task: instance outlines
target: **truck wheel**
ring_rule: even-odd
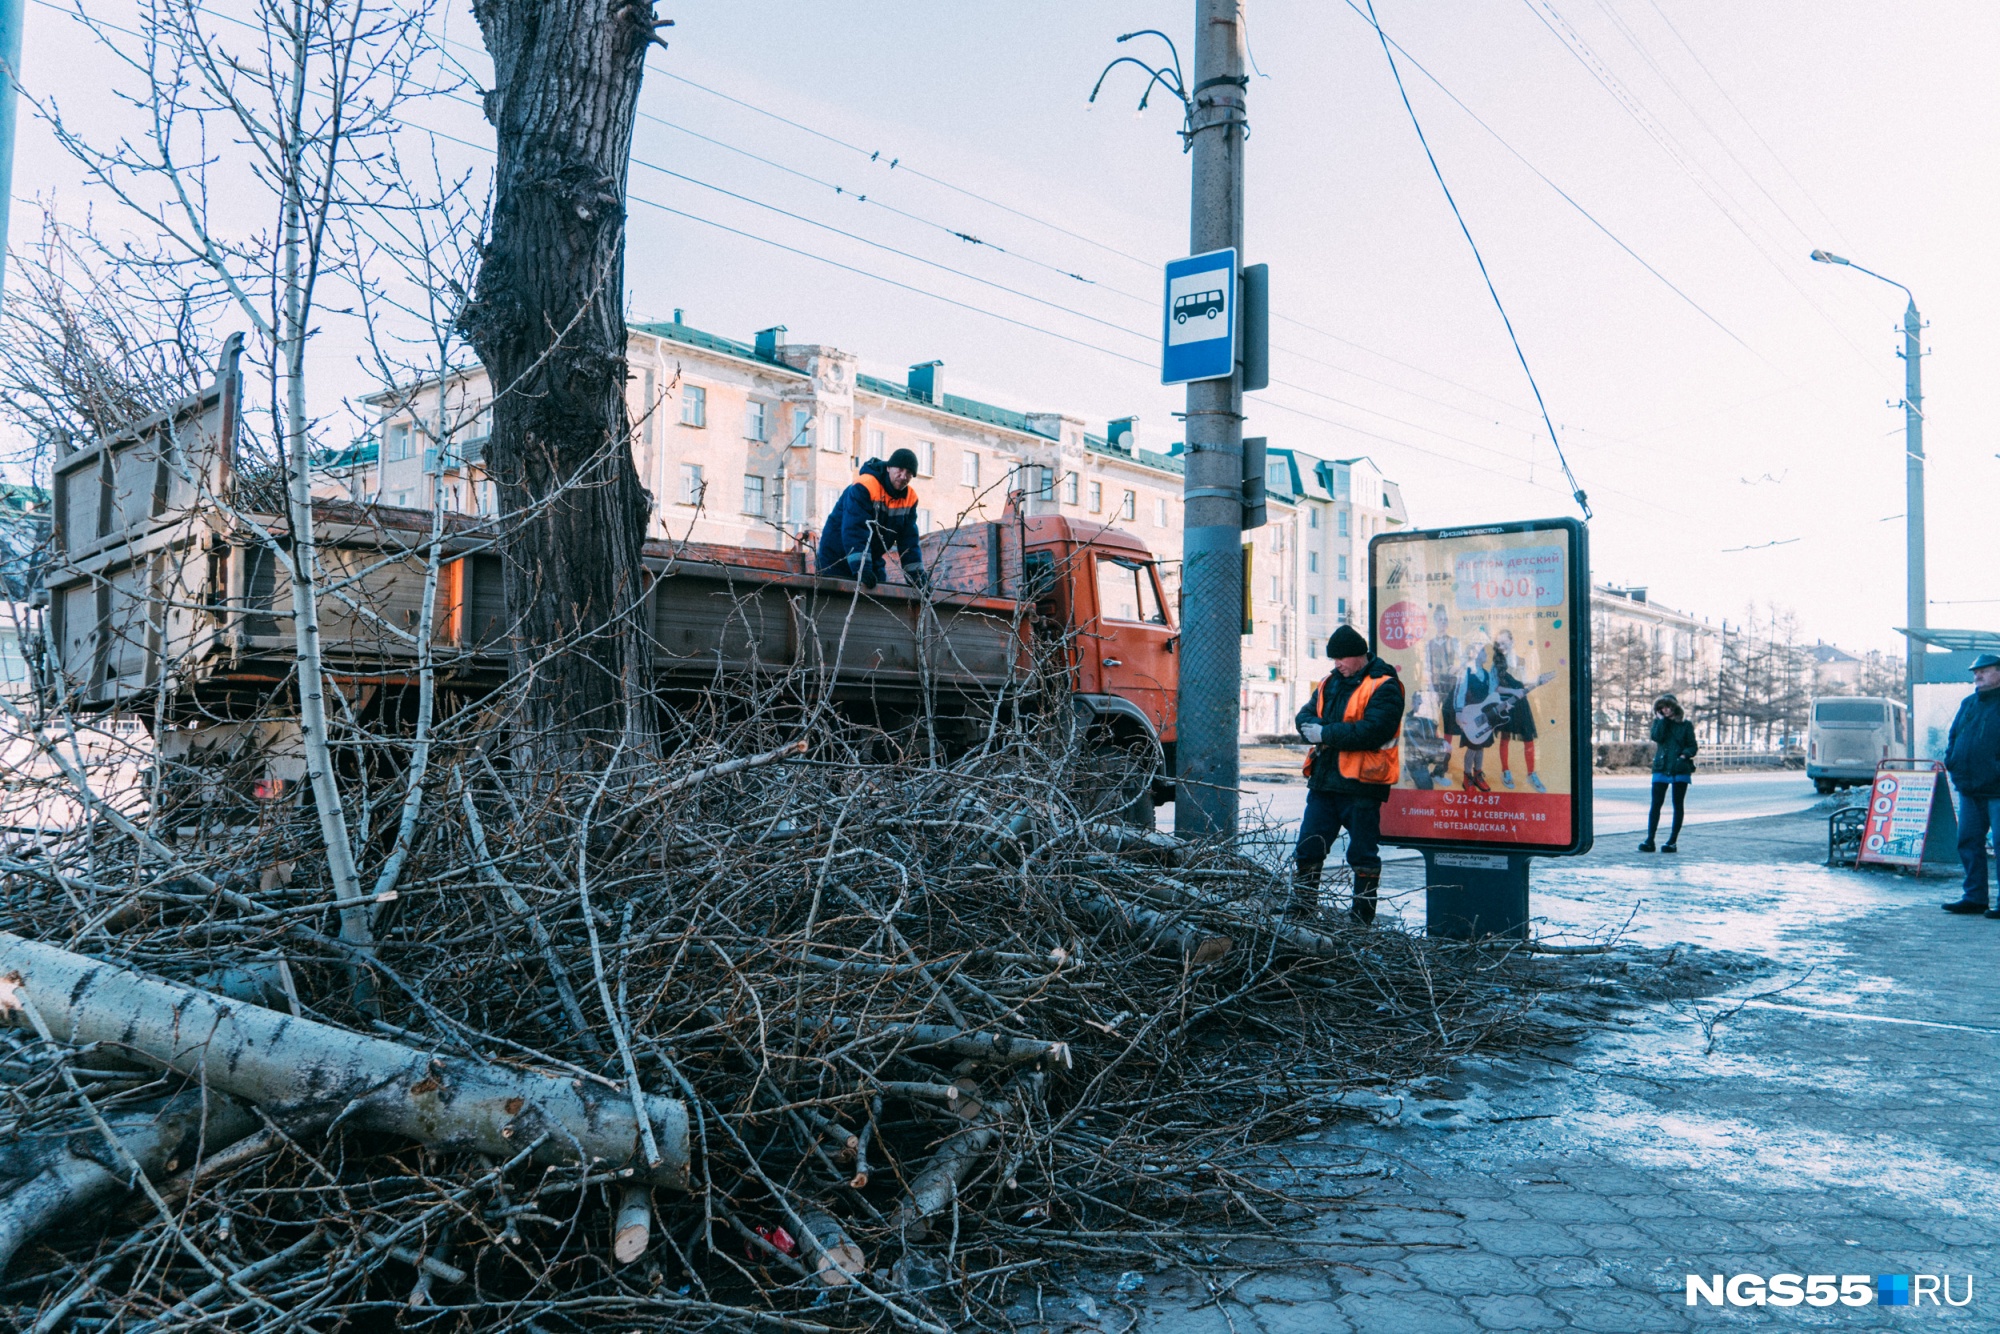
[[[1836,785],[1833,781],[1825,779],[1814,779],[1816,792],[1822,796],[1831,795],[1836,789]]]

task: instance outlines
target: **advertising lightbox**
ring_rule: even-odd
[[[1406,693],[1401,775],[1381,813],[1383,841],[1416,847],[1571,855],[1589,850],[1592,835],[1589,688],[1589,585],[1586,529],[1574,520],[1554,519],[1381,535],[1370,541],[1371,637],[1376,655],[1397,669]]]

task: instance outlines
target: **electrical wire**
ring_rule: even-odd
[[[1151,272],[1157,268],[1157,261],[1138,256],[1119,247],[1103,242],[1034,214],[912,167],[902,166],[900,157],[891,157],[886,165],[891,171],[899,169],[905,173],[1127,260]],[[884,156],[881,150],[871,150],[665,69],[657,69],[658,74],[785,124],[877,162]]]
[[[1571,488],[1572,496],[1588,521],[1593,516],[1586,495],[1578,483],[1564,454],[1559,436],[1548,413],[1544,398],[1474,238],[1445,180],[1409,98],[1387,38],[1376,21],[1372,0],[1367,0],[1369,19],[1375,28],[1404,106],[1435,176],[1467,241],[1534,395],[1562,471]]]
[[[1772,269],[1866,365],[1874,364],[1866,352],[1775,256],[1737,214],[1747,212],[1713,176],[1700,168],[1637,96],[1633,94],[1550,0],[1521,0],[1526,7],[1628,115],[1685,174],[1693,185]]]
[[[1355,0],[1346,0],[1347,6],[1363,19],[1415,69],[1504,149],[1581,216],[1670,291],[1737,344],[1763,359],[1761,354],[1640,254],[1523,154],[1396,40],[1387,36],[1370,12],[1365,12]]]

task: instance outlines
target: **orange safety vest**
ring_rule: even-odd
[[[1366,751],[1337,751],[1339,773],[1351,780],[1366,783],[1392,785],[1400,778],[1400,727],[1390,740],[1377,749]],[[1361,720],[1372,695],[1388,677],[1384,676],[1367,676],[1351,696],[1343,713],[1342,722],[1353,723]],[[1314,713],[1321,714],[1324,704],[1325,688],[1330,676],[1316,686],[1314,698]],[[1310,752],[1301,771],[1310,777],[1314,752]]]
[[[913,486],[905,488],[902,498],[894,497],[877,477],[864,473],[858,478],[858,482],[866,491],[873,502],[890,510],[899,510],[917,506],[917,494]]]

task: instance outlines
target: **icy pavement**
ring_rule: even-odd
[[[1938,911],[1955,886],[1883,873],[1823,869],[1825,817],[1808,813],[1702,827],[1684,836],[1678,859],[1637,854],[1622,837],[1577,864],[1539,863],[1533,901],[1548,930],[1590,933],[1630,920],[1630,939],[1650,945],[1695,944],[1755,967],[1719,976],[1716,995],[1630,1008],[1582,1043],[1549,1055],[1467,1064],[1451,1083],[1386,1108],[1378,1125],[1345,1125],[1286,1149],[1302,1192],[1361,1190],[1360,1200],[1324,1215],[1312,1256],[1237,1283],[1219,1298],[1177,1271],[1135,1275],[1047,1309],[1051,1325],[1226,1334],[1451,1334],[1505,1330],[1671,1331],[1710,1326],[1900,1328],[1908,1321],[2000,1330],[2000,1080],[2000,924]],[[1688,1277],[1864,1276],[1869,1305],[1688,1305]],[[1913,1276],[1915,1304],[1901,1310],[1873,1305],[1877,1276]],[[1419,866],[1393,866],[1386,880],[1420,911]]]

